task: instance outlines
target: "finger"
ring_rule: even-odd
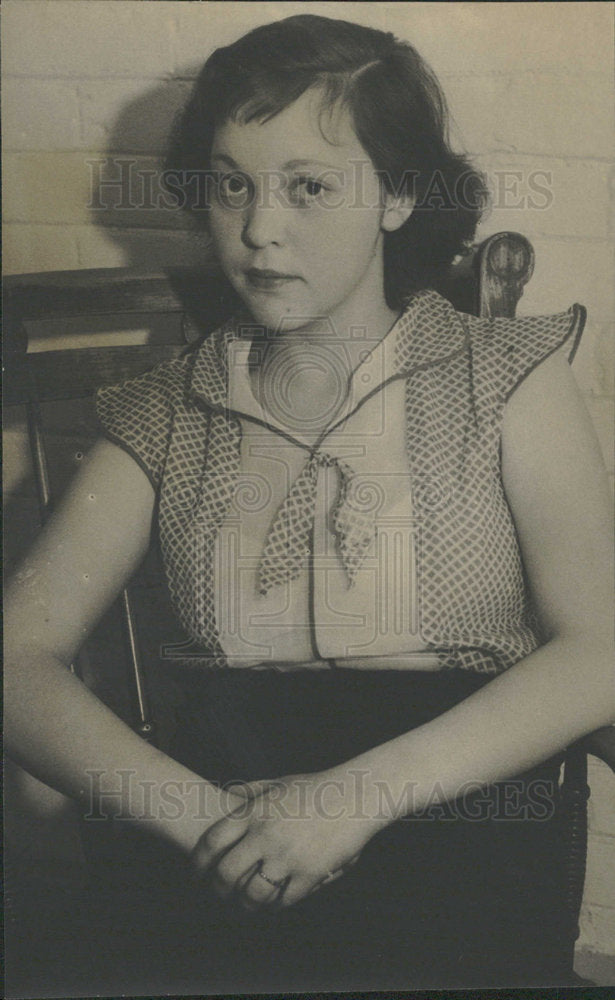
[[[263,906],[272,905],[278,902],[290,878],[282,878],[273,880],[261,878],[258,874],[262,864],[259,860],[252,865],[244,872],[236,877],[234,872],[230,875],[228,869],[223,875],[216,869],[212,876],[212,886],[220,898],[227,900],[235,896],[244,909],[253,910]]]
[[[238,866],[233,862],[225,866],[223,871],[220,865],[212,872],[212,886],[217,895],[224,899],[228,899],[232,896],[240,896],[242,892],[255,874],[259,866],[260,862],[256,860],[247,870],[243,869],[238,872]]]
[[[249,847],[244,839],[227,851],[218,861],[212,874],[212,880],[217,892],[226,896],[233,892],[242,891],[249,880],[257,872],[261,860],[255,854],[254,848]]]
[[[250,898],[257,901],[271,900],[281,892],[279,891],[288,884],[289,878],[288,874],[282,871],[270,861],[265,862],[261,859],[252,878],[247,882],[244,888],[244,893]]]
[[[245,881],[241,899],[242,906],[247,909],[253,909],[263,906],[269,906],[278,905],[290,881],[290,877],[280,874],[276,876],[268,874],[265,876],[262,861],[251,878]],[[269,861],[267,866],[268,872],[272,870]]]
[[[298,875],[294,875],[288,880],[288,884],[280,894],[276,904],[278,907],[285,908],[294,905],[302,899],[311,894],[312,890],[318,887],[318,883]]]
[[[215,889],[221,897],[228,898],[232,893],[241,894],[242,902],[248,899],[251,903],[262,904],[272,902],[278,895],[287,875],[287,870],[272,860],[267,860],[266,865],[258,854],[253,838],[246,836],[228,850],[217,862],[212,880]]]
[[[194,870],[200,873],[205,872],[218,860],[245,836],[248,824],[247,820],[228,817],[217,822],[207,829],[197,842],[191,853],[191,862]]]

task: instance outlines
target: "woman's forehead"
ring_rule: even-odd
[[[225,157],[244,169],[287,169],[296,162],[314,162],[339,169],[346,169],[358,158],[368,158],[355,132],[349,108],[340,102],[327,107],[323,103],[323,95],[320,89],[312,88],[272,118],[263,122],[256,119],[248,122],[242,121],[240,116],[224,123],[216,128],[212,149],[212,158]]]

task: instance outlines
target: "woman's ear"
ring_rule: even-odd
[[[408,219],[412,213],[415,203],[413,198],[409,195],[394,196],[386,194],[384,207],[381,222],[381,227],[384,231],[391,232],[398,230]]]

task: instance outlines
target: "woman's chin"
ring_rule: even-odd
[[[289,332],[312,326],[315,320],[322,319],[322,314],[317,315],[298,304],[280,299],[276,301],[263,302],[257,297],[251,295],[243,297],[243,301],[255,322],[261,324],[273,332]]]

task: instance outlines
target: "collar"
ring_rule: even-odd
[[[460,315],[447,300],[434,290],[428,289],[414,293],[394,326],[380,343],[388,342],[387,347],[394,343],[391,378],[406,377],[415,371],[438,365],[463,352],[467,345],[469,335]],[[200,399],[213,409],[233,412],[230,399],[229,358],[233,356],[230,345],[241,340],[242,351],[250,348],[253,326],[245,317],[235,316],[215,331],[205,340],[196,353],[188,377],[187,393]]]

